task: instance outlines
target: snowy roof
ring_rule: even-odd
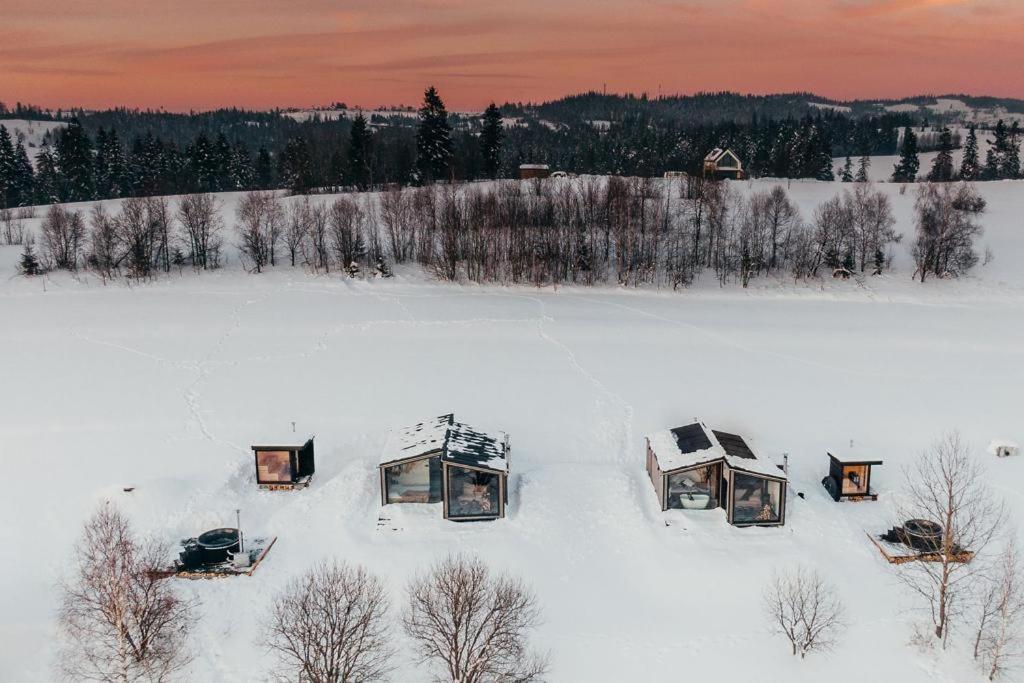
[[[854,446],[851,441],[851,445],[843,449],[828,449],[827,453],[829,457],[842,464],[864,464],[879,465],[884,464],[882,460],[877,458],[873,452],[859,446]]]
[[[996,438],[991,440],[987,449],[990,454],[998,454],[1000,450],[1007,452],[1014,455],[1018,453],[1020,449],[1020,447],[1018,443],[1012,440]]]
[[[702,421],[681,427],[657,432],[646,437],[662,473],[722,461],[732,469],[769,476],[780,479],[786,479],[786,474],[773,463],[759,458],[742,436],[708,428]]]
[[[727,155],[735,162],[735,167],[738,168],[740,163],[739,158],[736,154],[729,149],[721,148],[715,148],[705,156],[705,161],[709,162],[717,163],[723,160]],[[734,166],[728,166],[728,168],[733,168]]]
[[[545,170],[549,169],[549,164],[520,164],[518,169],[529,170]]]
[[[390,434],[381,459],[382,464],[419,457],[440,451],[442,460],[452,463],[506,472],[508,471],[508,436],[503,432],[486,432],[455,421],[453,414],[447,414],[403,428],[394,430]]]
[[[253,442],[252,449],[257,450],[266,450],[275,449],[288,450],[301,448],[309,441],[313,440],[314,435],[306,432],[296,432],[289,430],[282,430],[278,432],[265,433],[261,435],[261,439]]]

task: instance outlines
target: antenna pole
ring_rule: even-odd
[[[238,531],[239,539],[239,552],[244,552],[244,541],[241,527],[240,522],[240,509],[236,509],[236,527]]]

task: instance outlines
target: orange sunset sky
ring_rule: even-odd
[[[677,93],[724,89],[758,93],[809,90],[831,98],[874,98],[953,92],[1024,97],[1024,0],[293,0],[0,0],[0,101],[94,108],[118,105],[186,110],[231,105],[251,107],[308,106],[338,101],[363,107],[417,103],[426,84],[436,84],[451,109],[474,109],[492,101],[537,101],[586,90]]]

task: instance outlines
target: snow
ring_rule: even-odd
[[[42,146],[44,137],[48,132],[58,130],[67,126],[66,122],[38,120],[12,119],[0,119],[0,126],[6,127],[14,141],[21,135],[30,158],[33,162],[35,154],[32,150]]]
[[[852,108],[848,106],[814,102],[808,102],[809,106],[822,110],[829,110],[839,112],[848,113],[852,112]]]
[[[415,457],[441,449],[445,444],[453,415],[447,414],[423,421],[410,426],[391,430],[380,461],[384,463]]]
[[[252,577],[176,583],[202,602],[196,627],[197,658],[187,679],[201,683],[264,680],[268,655],[256,643],[269,596],[317,560],[330,556],[365,565],[383,578],[392,594],[399,657],[394,681],[424,680],[397,622],[408,580],[448,552],[471,552],[529,582],[545,612],[534,642],[551,652],[553,681],[692,679],[746,680],[755,666],[759,678],[799,683],[862,681],[866,670],[906,683],[982,681],[958,632],[949,651],[921,652],[908,644],[914,625],[927,619],[865,536],[891,527],[901,491],[901,468],[944,431],[955,427],[979,455],[994,435],[1021,433],[1024,320],[1024,182],[978,184],[989,204],[980,248],[991,247],[996,259],[961,281],[912,282],[909,247],[915,188],[883,183],[906,239],[896,248],[894,272],[844,281],[755,280],[747,290],[706,277],[688,290],[562,287],[555,289],[439,284],[412,269],[398,269],[393,279],[366,281],[281,267],[259,276],[243,273],[233,256],[221,272],[177,275],[140,285],[59,274],[33,280],[14,276],[19,248],[0,246],[0,454],[5,482],[0,509],[0,681],[52,681],[56,588],[82,520],[102,499],[114,499],[140,530],[172,541],[232,523],[240,507],[244,526],[279,539]],[[451,410],[468,424],[500,424],[516,443],[506,520],[457,524],[443,520],[434,506],[392,506],[383,525],[377,465],[389,426]],[[717,511],[661,511],[644,469],[643,436],[696,415],[757,441],[765,454],[789,453],[790,496],[784,528],[736,529]],[[845,599],[849,629],[834,652],[800,661],[766,627],[759,595],[774,571],[801,564],[819,567]],[[249,445],[270,427],[294,420],[317,430],[317,479],[298,493],[257,491]],[[869,434],[872,457],[886,461],[871,477],[879,502],[836,504],[821,485],[830,446]],[[981,457],[987,480],[1019,521],[1024,515],[1024,459]],[[815,206],[845,188],[839,183],[764,181],[734,183],[744,193],[784,183],[808,219]],[[222,196],[229,226],[239,195]]]
[[[895,166],[899,160],[899,155],[870,156],[871,163],[868,173],[869,179],[874,182],[889,182]],[[984,165],[987,151],[991,145],[993,138],[992,132],[985,130],[977,130],[979,164]],[[960,135],[961,147],[952,151],[954,170],[959,171],[963,156],[963,146],[966,142],[969,132],[968,128],[954,128],[950,130]],[[920,163],[919,177],[927,176],[938,153],[938,151],[922,152],[918,154]],[[834,172],[838,180],[845,164],[845,157],[835,157],[833,160]],[[854,175],[858,167],[858,157],[852,157]]]

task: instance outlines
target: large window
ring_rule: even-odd
[[[440,457],[434,456],[385,468],[385,481],[388,503],[432,503],[441,501],[442,485]]]
[[[448,517],[473,517],[500,516],[500,475],[477,471],[449,465],[448,470]]]
[[[708,465],[668,475],[668,507],[680,509],[709,509],[718,507],[719,465]]]
[[[733,473],[733,523],[745,523],[749,524],[764,523],[776,523],[780,521],[780,513],[782,502],[782,486],[780,482],[738,472]]]
[[[292,481],[290,451],[257,451],[256,457],[257,463],[257,480],[261,483],[288,483]]]

